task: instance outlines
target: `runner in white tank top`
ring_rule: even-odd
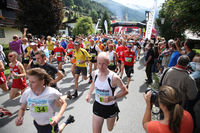
[[[116,99],[123,97],[128,94],[128,89],[127,89],[118,75],[108,69],[109,61],[109,57],[107,53],[105,52],[100,52],[97,58],[97,65],[99,70],[95,71],[92,73],[93,79],[88,95],[86,98],[86,101],[89,102],[93,91],[95,88],[95,101],[93,105],[93,124],[92,122],[93,128],[93,133],[97,133],[96,132],[100,133],[102,130],[103,123],[105,118],[107,121],[107,127],[109,131],[113,131],[112,130],[118,117],[119,109],[117,105]],[[118,87],[122,90],[119,93],[115,94],[114,91],[116,87]]]

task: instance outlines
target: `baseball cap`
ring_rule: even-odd
[[[31,42],[30,45],[35,46],[33,45],[37,45],[37,43],[33,42]]]
[[[77,46],[81,44],[78,42],[74,42],[74,45],[78,45]]]
[[[132,45],[130,44],[127,45],[128,48],[132,48]]]

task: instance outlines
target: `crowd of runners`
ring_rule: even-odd
[[[25,27],[22,37],[13,36],[13,41],[9,42],[10,51],[8,55],[10,75],[6,78],[3,71],[5,70],[3,58],[0,64],[0,86],[4,92],[9,90],[10,100],[21,95],[20,101],[21,105],[16,122],[17,127],[22,124],[25,110],[30,110],[31,114],[34,119],[34,124],[39,133],[56,132],[62,132],[65,126],[70,123],[74,122],[74,117],[70,115],[66,122],[61,124],[58,128],[58,123],[67,106],[66,99],[75,99],[79,97],[78,90],[79,89],[78,82],[80,75],[84,80],[88,80],[88,84],[91,84],[89,92],[86,101],[89,102],[93,90],[95,90],[95,101],[93,105],[93,133],[101,133],[103,123],[105,118],[107,121],[107,129],[111,131],[119,117],[118,115],[119,111],[116,100],[128,94],[128,90],[131,78],[134,73],[134,64],[142,58],[139,57],[144,56],[145,60],[144,65],[146,68],[145,72],[147,77],[146,82],[148,85],[153,83],[152,73],[156,73],[162,80],[161,85],[167,85],[172,87],[178,89],[180,94],[184,96],[183,103],[196,100],[197,102],[200,74],[200,56],[194,52],[190,41],[180,42],[179,39],[166,41],[164,38],[160,38],[152,40],[143,39],[140,35],[109,35],[101,34],[85,36],[81,35],[71,38],[64,35],[60,36],[43,36],[37,38],[28,33]],[[66,64],[71,64],[71,72],[73,77],[74,87],[74,91],[65,93],[67,95],[61,95],[57,82],[61,80],[68,75],[63,65]],[[196,110],[188,110],[192,108],[182,104],[183,108],[189,111],[192,115],[190,123],[191,126],[189,132],[193,131],[193,120],[194,126],[199,132],[198,120],[199,113],[195,113],[199,110],[199,105],[196,101],[193,106]],[[179,86],[175,86],[171,78],[167,78],[170,74],[171,68],[186,72],[190,71],[190,73],[184,75],[187,79],[187,85],[185,79],[181,79],[178,83]],[[149,118],[147,109],[143,121],[144,129],[150,132],[148,126]],[[147,103],[147,107],[149,107],[149,93],[144,96]],[[60,107],[60,111],[55,115],[55,106]],[[120,93],[115,93],[116,86],[121,89]],[[127,80],[124,84],[122,78],[126,76]],[[8,87],[7,83],[11,81],[11,86]],[[170,130],[174,131],[176,129],[172,126]],[[163,90],[169,90],[167,86]],[[143,49],[144,55],[140,54]],[[175,80],[180,78],[174,76]],[[164,116],[168,113],[164,112]],[[190,117],[190,113],[186,116]],[[182,127],[178,129],[183,130]],[[55,67],[55,61],[57,64]],[[179,117],[185,117],[183,115]],[[179,122],[179,127],[181,122]]]

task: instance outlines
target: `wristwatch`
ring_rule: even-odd
[[[118,99],[116,98],[118,97],[114,96],[114,100]]]

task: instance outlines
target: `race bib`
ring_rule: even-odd
[[[13,76],[12,74],[13,79],[18,79],[18,77],[17,76]],[[18,72],[14,72],[17,74],[18,76]]]
[[[38,65],[38,62],[35,60],[33,60],[33,64],[36,65]]]
[[[96,55],[96,53],[91,53],[91,55],[90,53],[91,57],[95,57]]]
[[[104,102],[105,97],[108,96],[109,96],[109,90],[102,90],[96,89],[96,96],[97,100],[101,101],[99,102]]]
[[[39,113],[44,112],[48,112],[48,106],[34,106],[34,112]]]
[[[76,64],[80,64],[80,60],[76,60]]]
[[[123,51],[121,51],[120,54],[121,56],[123,53]]]
[[[127,62],[131,62],[132,60],[133,59],[129,57],[125,57],[125,61]]]
[[[72,49],[68,49],[68,53],[72,52],[74,50]]]
[[[112,61],[110,61],[109,66],[114,66],[114,62]]]
[[[61,57],[61,53],[60,52],[56,52],[56,56],[59,57]]]
[[[28,105],[30,108],[32,112],[39,113],[47,113],[48,111],[48,106],[47,102],[48,104],[47,100],[43,99],[28,99]]]
[[[49,54],[53,53],[52,52],[52,50],[49,50]]]
[[[25,60],[29,60],[29,57],[26,57]]]

